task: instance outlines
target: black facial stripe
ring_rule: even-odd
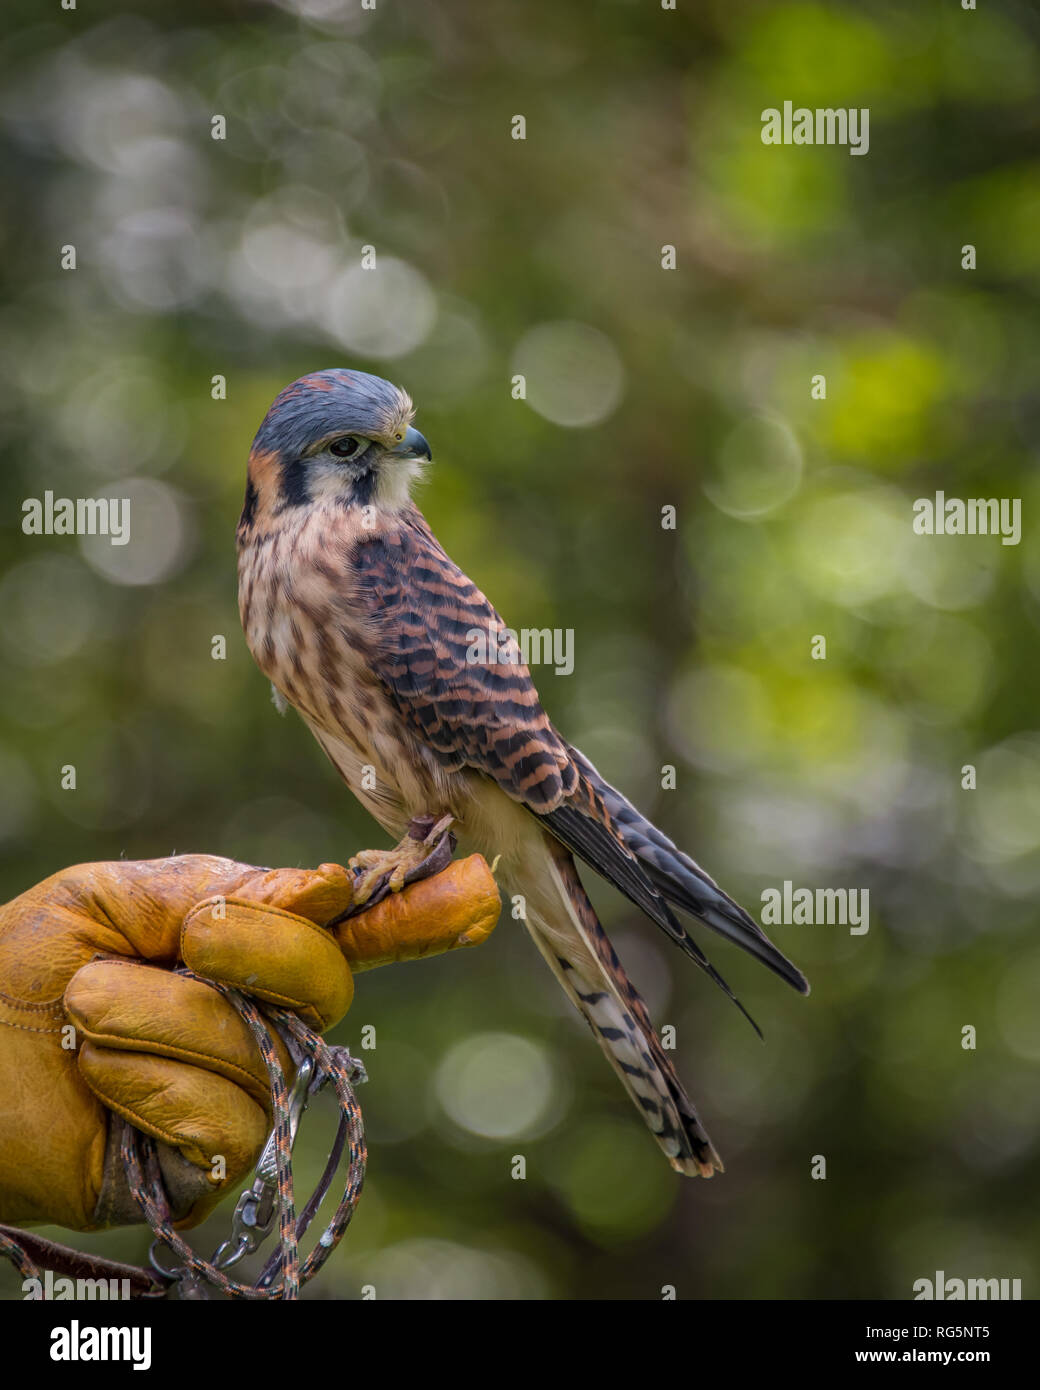
[[[282,459],[280,466],[281,481],[278,511],[291,507],[303,506],[309,503],[311,499],[307,486],[306,467],[305,460],[298,458]]]
[[[253,480],[248,477],[243,508],[239,521],[239,528],[247,528],[252,526],[255,516],[258,500],[258,493]]]
[[[351,500],[363,506],[370,504],[375,490],[376,476],[374,469],[368,468],[358,473],[354,479]]]

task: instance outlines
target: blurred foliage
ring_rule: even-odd
[[[870,888],[870,933],[790,925],[773,934],[813,980],[808,1002],[717,941],[712,954],[765,1029],[766,1044],[611,891],[592,892],[657,1020],[678,1028],[677,1062],[728,1165],[711,1184],[674,1178],[523,934],[508,918],[484,950],[365,976],[339,1041],[377,1026],[364,1102],[371,1138],[370,1178],[354,1228],[308,1296],[517,1297],[789,1297],[902,1297],[932,1272],[1017,1277],[1035,1295],[1038,1267],[1040,759],[1037,427],[1040,18],[1032,7],[706,0],[666,12],[650,0],[583,5],[316,0],[52,6],[8,0],[0,117],[5,132],[0,627],[0,841],[8,896],[67,862],[207,850],[261,863],[316,864],[382,842],[294,715],[279,721],[238,631],[233,537],[250,438],[277,389],[304,371],[353,363],[406,385],[437,460],[420,502],[446,547],[516,626],[574,628],[575,674],[535,673],[550,713],[570,738],[753,911],[764,888],[783,883]],[[133,497],[132,543],[22,535],[21,502],[45,492]],[[1022,498],[1024,543],[913,535],[911,504],[935,494]],[[870,151],[763,146],[759,112],[783,104],[870,108]],[[329,1113],[306,1127],[297,1162],[301,1192],[314,1182],[328,1141]],[[89,1248],[142,1258],[144,1233],[83,1237]],[[230,1204],[197,1237],[209,1249],[225,1233]],[[59,768],[76,763],[80,789],[61,791]],[[528,402],[510,396],[515,371],[528,375]],[[677,765],[677,790],[661,791],[661,765]],[[827,1156],[827,1181],[810,1180],[812,1155]],[[827,636],[827,661],[809,659],[814,634]],[[963,244],[977,245],[978,269],[961,269]]]

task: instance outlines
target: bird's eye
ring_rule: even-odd
[[[346,436],[333,441],[329,445],[329,450],[333,455],[343,458],[350,458],[362,450],[362,441],[356,436]]]

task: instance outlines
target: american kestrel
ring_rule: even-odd
[[[695,863],[626,800],[553,726],[495,608],[444,552],[409,494],[412,483],[432,456],[426,440],[412,425],[414,406],[404,390],[364,372],[333,368],[306,376],[280,391],[259,429],[250,452],[245,502],[238,529],[240,615],[251,653],[278,692],[295,706],[350,789],[392,837],[401,838],[415,816],[452,817],[466,849],[496,861],[503,889],[524,899],[527,930],[569,999],[580,1012],[675,1170],[709,1177],[722,1164],[653,1027],[645,1004],[628,979],[584,891],[572,856],[576,855],[618,888],[727,991],[731,993],[671,910],[676,906],[749,952],[804,994],[809,984],[749,916]],[[365,858],[362,893],[382,871],[397,888],[422,847],[406,838],[397,850]],[[488,654],[505,660],[473,661],[474,632],[488,635]]]

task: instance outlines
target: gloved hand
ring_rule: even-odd
[[[495,926],[500,905],[493,878],[480,855],[456,862],[328,931],[322,928],[352,905],[351,875],[337,864],[313,870],[263,870],[212,856],[192,855],[149,861],[85,864],[57,873],[0,909],[0,1221],[17,1224],[52,1222],[81,1231],[143,1220],[126,1183],[119,1155],[120,1115],[157,1140],[164,1179],[178,1227],[194,1226],[254,1167],[270,1127],[269,1078],[252,1035],[234,1008],[210,986],[174,973],[178,965],[293,1011],[320,1032],[341,1020],[353,998],[352,970],[480,943]],[[294,1069],[283,1048],[279,1057],[288,1080]]]

